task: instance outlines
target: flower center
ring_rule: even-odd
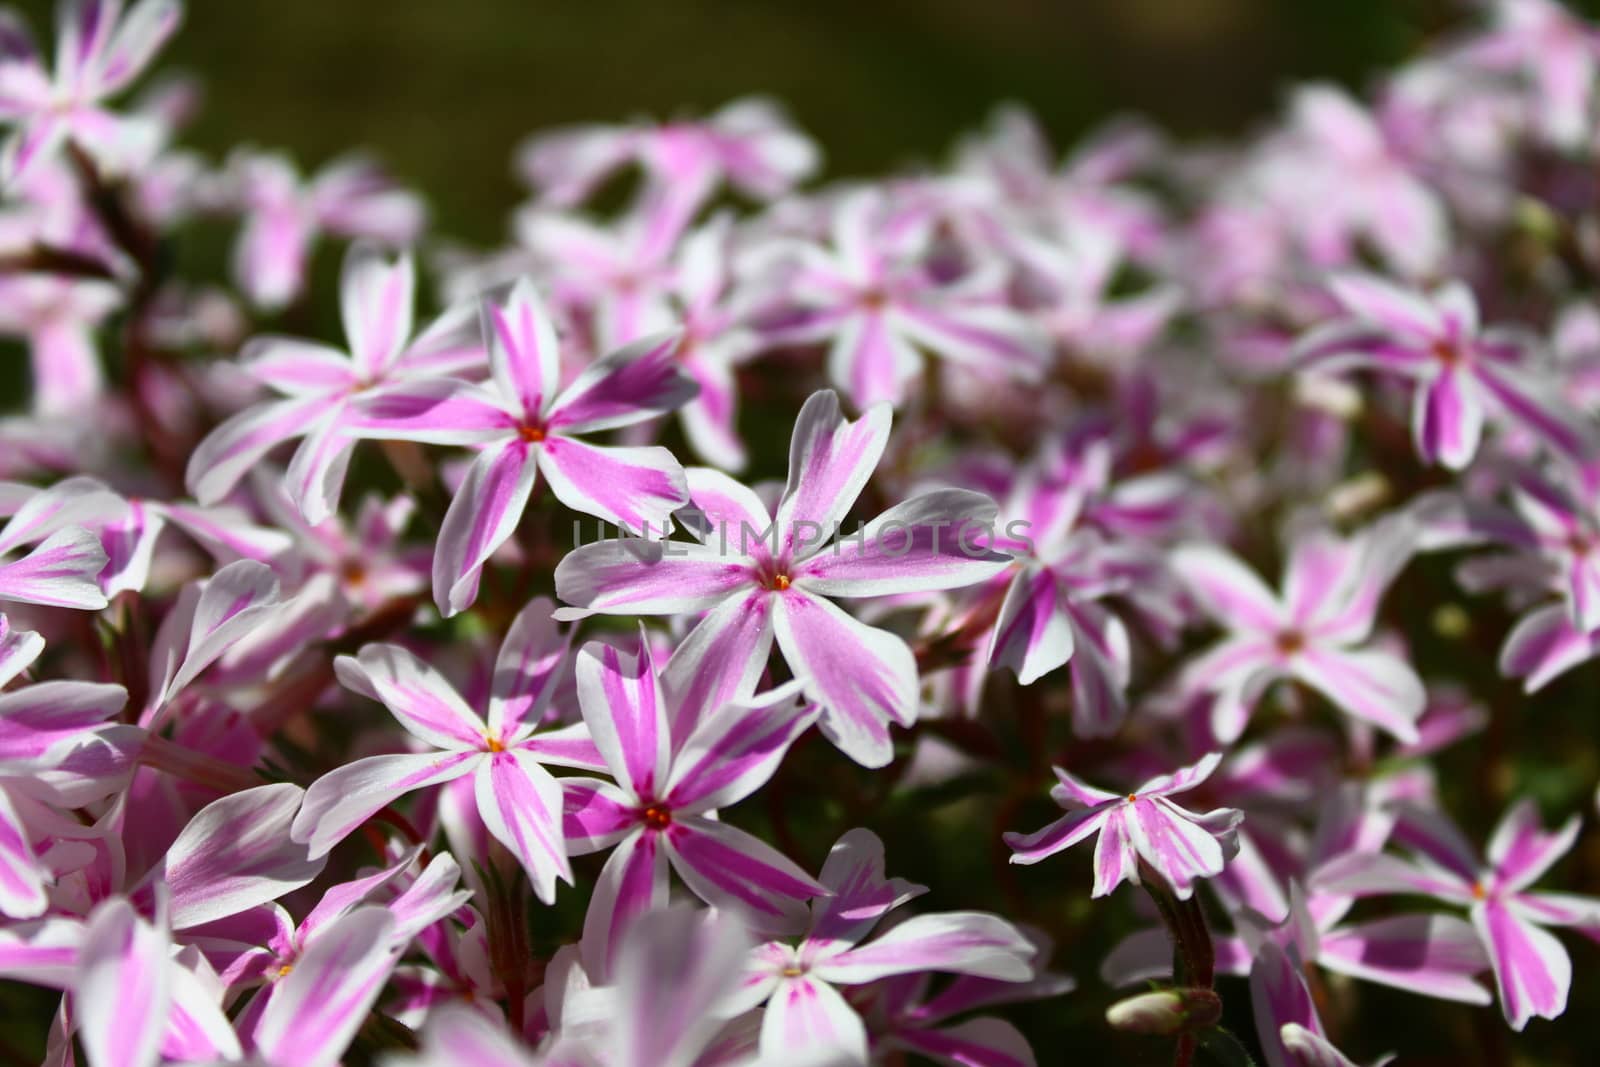
[[[663,830],[672,824],[672,814],[670,809],[660,804],[651,804],[641,810],[640,815],[643,822],[652,829]]]
[[[1293,655],[1305,650],[1305,638],[1300,632],[1293,630],[1285,630],[1276,637],[1276,645],[1279,652],[1284,655]]]
[[[796,965],[788,965],[780,972],[783,977],[793,978],[801,976],[805,973],[804,969]]]
[[[1138,799],[1138,793],[1130,793],[1126,795],[1126,802],[1130,804],[1135,803]]]
[[[769,588],[780,592],[788,590],[792,583],[792,579],[786,574],[780,573],[773,576],[770,580]]]
[[[1484,884],[1480,881],[1475,881],[1471,888],[1471,895],[1476,900],[1482,901],[1488,898],[1488,891]]]
[[[346,560],[342,567],[342,575],[345,582],[351,586],[360,586],[365,582],[367,575],[366,567],[363,561],[356,559]]]
[[[1568,535],[1567,546],[1574,555],[1581,556],[1586,556],[1593,550],[1594,544],[1586,533],[1580,530],[1575,530]]]
[[[485,735],[485,742],[487,751],[494,753],[500,753],[506,751],[506,746],[497,736]]]
[[[888,294],[880,287],[872,287],[859,292],[859,302],[862,308],[869,311],[877,311],[883,309],[889,301]]]
[[[1458,364],[1462,359],[1461,349],[1453,342],[1441,339],[1434,341],[1430,347],[1430,353],[1438,361],[1448,367]]]
[[[530,444],[543,442],[546,438],[546,431],[542,426],[524,424],[518,426],[517,431],[519,438],[523,441]]]
[[[286,963],[277,968],[276,975],[280,979],[287,976],[294,970],[294,963]]]

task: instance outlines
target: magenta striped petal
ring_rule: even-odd
[[[591,976],[608,976],[622,934],[641,916],[666,902],[668,883],[668,858],[657,834],[640,832],[624,839],[608,858],[594,887],[586,914],[581,942],[585,968]]]
[[[539,899],[546,904],[554,902],[556,879],[573,882],[563,838],[563,794],[557,780],[526,751],[514,749],[493,754],[479,763],[474,782],[478,811],[490,833],[510,850],[525,869]]]
[[[560,357],[555,333],[548,314],[531,281],[522,277],[517,281],[503,304],[485,301],[481,310],[483,332],[488,344],[490,368],[497,388],[503,396],[516,401],[528,417],[542,416],[546,399],[554,396],[559,383]]]
[[[306,845],[294,843],[288,834],[303,797],[303,790],[291,783],[277,783],[239,792],[210,803],[192,818],[166,853],[163,870],[169,893],[168,918],[171,928],[180,930],[210,922],[270,902],[310,882],[322,869],[325,861],[308,859]]]
[[[383,703],[408,732],[431,745],[446,750],[472,749],[481,750],[486,747],[485,724],[438,671],[405,648],[389,644],[373,644],[363,647],[357,656],[339,656],[334,664],[340,681],[348,688]]]
[[[254,1032],[256,1049],[274,1067],[333,1067],[342,1060],[346,1048],[367,1015],[399,959],[394,946],[394,919],[385,908],[364,906],[323,928],[294,963],[293,969],[275,988]]]
[[[1477,394],[1474,381],[1465,370],[1452,368],[1442,372],[1428,385],[1419,389],[1413,408],[1413,431],[1419,455],[1426,461],[1440,463],[1452,470],[1461,470],[1473,459],[1482,433],[1483,405]]]
[[[678,340],[676,336],[656,336],[637,341],[592,363],[552,403],[548,417],[549,426],[564,435],[580,434],[632,424],[674,410],[695,395],[697,385],[681,370],[675,357]]]
[[[706,1046],[722,1027],[725,1001],[738,985],[741,970],[750,950],[748,936],[736,919],[676,908],[650,914],[639,922],[615,964],[617,1063],[631,1065],[686,1065],[692,1063],[723,1062]]]
[[[544,717],[554,692],[565,678],[571,634],[557,626],[552,617],[555,605],[548,597],[538,597],[529,602],[513,619],[498,653],[493,673],[487,721],[490,733],[507,744],[535,729]]]
[[[1022,981],[1032,977],[1034,946],[1014,925],[994,915],[976,912],[943,912],[916,916],[900,923],[871,942],[819,961],[812,972],[827,981],[842,984],[862,984],[892,975],[938,971],[968,974],[1004,981]]]
[[[775,636],[788,664],[810,699],[823,707],[822,730],[835,745],[863,766],[884,766],[893,756],[888,726],[891,721],[907,726],[916,719],[918,708],[918,678],[914,655],[904,641],[894,634],[862,624],[829,601],[792,589],[773,598]]]
[[[1230,553],[1211,545],[1195,544],[1181,547],[1173,554],[1171,562],[1180,579],[1187,585],[1200,607],[1219,623],[1232,629],[1274,632],[1286,621],[1277,597],[1251,569]]]
[[[796,702],[797,688],[792,684],[744,704],[727,704],[705,716],[675,753],[665,798],[675,810],[708,811],[736,803],[764,784],[776,770],[792,742],[816,719],[817,709]]]
[[[947,300],[941,307],[929,303],[901,304],[893,312],[894,324],[905,336],[942,357],[988,369],[1002,369],[1022,379],[1038,379],[1050,356],[1050,341],[1031,320],[1010,307],[999,305],[967,304]]]
[[[323,856],[379,810],[412,790],[452,780],[472,772],[483,753],[465,752],[373,756],[354,761],[325,774],[308,788],[301,809],[291,826],[291,838],[307,845],[311,858]]]
[[[1320,935],[1317,962],[1329,970],[1433,997],[1474,1004],[1490,1004],[1490,992],[1474,978],[1489,968],[1489,961],[1470,923],[1452,916],[1421,914],[1392,917],[1330,930]]]
[[[796,583],[823,596],[863,597],[942,590],[975,584],[993,577],[1010,565],[1010,558],[988,549],[997,518],[997,506],[985,495],[957,488],[927,492],[892,508],[876,518],[856,537],[843,538],[827,548],[811,547],[814,554],[795,564],[791,573]],[[820,546],[831,531],[819,530],[810,538],[812,546]],[[796,553],[806,551],[797,538]]]
[[[895,325],[888,314],[880,312],[852,313],[840,323],[827,359],[829,379],[834,386],[845,391],[858,409],[869,409],[881,404],[893,407],[901,404],[909,387],[922,370],[922,358],[906,336]]]
[[[21,817],[4,789],[0,787],[0,913],[12,919],[28,919],[43,915],[48,905],[46,886],[47,870],[39,861]]]
[[[1504,887],[1512,891],[1523,889],[1531,885],[1572,848],[1578,836],[1580,820],[1575,814],[1555,832],[1547,833],[1543,830],[1537,805],[1531,798],[1524,798],[1512,806],[1496,828],[1487,848],[1487,857]]]
[[[152,1067],[159,1059],[159,1046],[170,1008],[169,944],[166,936],[138,917],[125,898],[112,898],[98,907],[85,928],[73,989],[73,1003],[80,1027],[79,1033],[90,1061],[98,1067]]]
[[[573,768],[596,772],[605,772],[607,768],[605,759],[594,742],[585,723],[579,722],[562,727],[541,731],[516,742],[513,747],[529,754],[543,764]]]
[[[806,942],[816,950],[827,952],[839,946],[852,945],[864,938],[885,914],[909,900],[926,892],[926,887],[898,878],[885,878],[884,846],[880,838],[867,828],[855,828],[847,832],[833,845],[818,878],[829,894],[818,897],[813,904],[813,920]]]
[[[836,1052],[844,1063],[865,1063],[867,1059],[867,1033],[861,1018],[839,993],[825,982],[810,977],[786,978],[772,995],[763,1017],[760,1041],[761,1054],[776,1064],[797,1057],[813,1056],[820,1062],[829,1062],[823,1053]]]
[[[1407,662],[1387,652],[1372,650],[1345,651],[1328,648],[1311,648],[1291,660],[1290,669],[1295,676],[1320,692],[1347,713],[1382,729],[1404,742],[1414,742],[1418,736],[1416,722],[1426,706],[1426,694],[1421,681]]]
[[[1572,626],[1570,609],[1562,604],[1553,604],[1530,612],[1522,617],[1507,636],[1499,657],[1498,665],[1501,672],[1510,677],[1524,679],[1524,690],[1529,693],[1536,692],[1560,675],[1600,653],[1600,638],[1581,633]]]
[[[1101,827],[1093,859],[1095,878],[1091,896],[1096,898],[1108,895],[1123,881],[1137,881],[1137,864],[1138,858],[1128,826],[1131,819],[1125,807],[1120,805],[1108,813]]]
[[[682,468],[669,450],[656,446],[634,447],[598,447],[564,436],[551,435],[540,448],[537,461],[555,496],[571,509],[600,518],[636,535],[665,531],[671,514],[690,500]]]
[[[685,513],[694,512],[696,518],[683,524],[704,543],[715,546],[722,555],[750,556],[754,560],[766,561],[771,540],[772,519],[766,506],[755,492],[722,472],[702,467],[692,467],[684,471],[691,500]]]
[[[450,617],[469,607],[476,598],[482,568],[492,553],[512,534],[520,522],[539,469],[524,441],[513,439],[480,452],[447,510],[435,548],[432,571],[434,600],[443,616]]]
[[[78,963],[79,949],[84,930],[83,922],[77,919],[52,918],[42,920],[9,924],[0,931],[0,977],[65,991],[71,988]]]
[[[714,545],[699,545],[686,542],[654,543],[638,538],[624,538],[583,545],[566,554],[555,568],[556,594],[564,601],[588,612],[643,615],[692,613],[714,607],[726,599],[746,600],[740,591],[756,589],[756,577],[749,564],[736,555],[725,555]]]
[[[30,666],[42,651],[45,644],[43,637],[36,632],[21,630],[10,623],[4,614],[0,614],[0,688],[4,686]]]
[[[1102,806],[1071,812],[1032,834],[1007,833],[1003,835],[1005,844],[1012,850],[1011,863],[1032,864],[1056,854],[1087,838],[1101,829],[1109,815]]]
[[[258,465],[271,450],[280,444],[303,435],[335,409],[339,401],[321,397],[300,398],[296,397],[248,408],[224,422],[204,438],[190,455],[184,480],[190,492],[203,505],[215,504],[228,494],[247,471]]]
[[[1504,1016],[1512,1029],[1521,1032],[1532,1017],[1554,1019],[1565,1011],[1572,975],[1571,958],[1554,936],[1530,922],[1504,903],[1492,900],[1472,907],[1471,920],[1491,960]]]
[[[347,433],[367,438],[461,445],[484,444],[508,439],[518,432],[519,421],[494,395],[480,386],[449,378],[423,378],[391,382],[353,396],[345,420]]]
[[[583,777],[566,777],[559,780],[563,790],[563,830],[569,855],[582,855],[610,847],[642,823],[634,799],[613,784]]]
[[[939,1063],[958,1064],[982,1064],[986,1067],[1036,1067],[1033,1051],[1026,1038],[1014,1025],[1005,1020],[993,1017],[980,1017],[939,1029],[903,1029],[894,1034],[894,1042]]]
[[[22,687],[0,695],[0,760],[24,762],[41,760],[57,746],[63,749],[86,742],[91,732],[126,704],[127,692],[121,685],[67,681],[48,681]]]
[[[803,902],[825,891],[824,887],[776,849],[744,831],[702,816],[675,816],[672,826],[661,835],[673,868],[694,893],[716,907],[741,909],[761,928],[773,923],[775,929],[793,929],[793,923],[804,916]]]
[[[591,642],[585,645],[577,657],[576,674],[582,713],[594,741],[619,785],[637,796],[652,799],[666,788],[670,756],[670,734],[665,703],[647,637],[641,628],[638,655],[628,655],[609,643]]]
[[[246,344],[240,354],[239,361],[243,370],[262,383],[288,396],[325,397],[347,391],[357,384],[355,369],[348,355],[334,348],[313,342],[290,337],[265,336],[256,338]]]
[[[389,262],[375,247],[358,244],[350,248],[343,261],[340,288],[341,310],[344,330],[360,379],[369,383],[381,379],[399,357],[411,333],[415,285],[414,265],[410,254],[403,254]]]
[[[94,610],[105,607],[108,602],[98,583],[98,575],[107,562],[107,557],[98,537],[81,527],[71,527],[56,532],[22,558],[0,566],[0,599],[47,606]]]
[[[986,660],[991,667],[1007,667],[1016,672],[1020,684],[1028,685],[1068,662],[1073,654],[1075,645],[1072,625],[1058,603],[1064,597],[1055,576],[1049,569],[1025,569],[1018,572],[1009,585],[991,634]]]
[[[730,703],[744,701],[752,695],[768,663],[773,637],[771,618],[772,597],[764,589],[749,593],[735,593],[720,602],[678,643],[661,676],[673,712],[673,736],[682,738],[707,716]]]
[[[790,447],[788,481],[776,514],[780,544],[779,558],[790,558],[801,522],[832,531],[850,510],[875,469],[887,443],[892,415],[887,406],[874,406],[854,422],[844,419],[836,393],[820,390],[807,400],[796,420]]]
[[[191,682],[230,648],[259,628],[271,608],[277,605],[280,588],[278,579],[269,566],[252,560],[239,560],[220,569],[206,581],[194,609],[181,662],[167,669],[172,672],[159,691],[157,703],[164,702]]]

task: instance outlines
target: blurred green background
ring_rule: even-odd
[[[814,0],[798,3],[715,0],[548,2],[502,0],[191,0],[187,25],[164,59],[202,76],[209,95],[190,142],[215,155],[242,141],[288,148],[309,168],[356,144],[371,148],[429,196],[442,230],[479,243],[496,239],[518,190],[508,168],[511,149],[527,132],[553,124],[699,112],[752,90],[776,95],[824,146],[830,175],[870,174],[912,160],[941,158],[954,136],[981,120],[997,100],[1020,100],[1033,108],[1060,143],[1118,111],[1138,111],[1183,134],[1229,134],[1270,112],[1291,79],[1331,77],[1352,84],[1408,55],[1425,39],[1460,21],[1467,4],[1435,0]],[[29,0],[36,27],[48,20],[49,0]]]

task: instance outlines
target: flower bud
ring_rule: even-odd
[[[1208,1029],[1216,1025],[1221,1015],[1221,1000],[1213,990],[1198,988],[1186,988],[1155,991],[1127,998],[1112,1005],[1106,1012],[1107,1023],[1115,1029],[1140,1034],[1169,1036],[1192,1030]]]

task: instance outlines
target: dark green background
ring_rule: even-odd
[[[192,0],[187,24],[166,59],[203,77],[210,96],[190,139],[211,154],[243,141],[288,148],[311,166],[355,144],[371,147],[428,194],[443,230],[481,243],[494,239],[518,190],[508,170],[511,147],[527,132],[557,123],[701,111],[753,90],[780,97],[826,149],[829,174],[872,174],[911,160],[940,158],[955,135],[979,121],[996,101],[1014,99],[1030,104],[1062,143],[1113,112],[1139,111],[1184,134],[1230,133],[1271,111],[1289,79],[1330,76],[1353,84],[1410,54],[1421,41],[1452,23],[1456,5],[1429,0],[870,0],[767,3],[729,0],[545,3],[499,0]]]

